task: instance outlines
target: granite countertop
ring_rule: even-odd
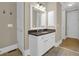
[[[52,33],[56,31],[55,29],[41,29],[37,30],[30,30],[29,29],[28,34],[36,36],[39,36],[47,34]]]

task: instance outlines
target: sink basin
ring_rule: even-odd
[[[32,34],[40,34],[49,33],[46,31],[42,32],[35,32]]]
[[[42,32],[39,33],[49,33],[46,31]]]
[[[39,35],[43,35],[49,32],[45,31],[43,32],[34,32],[30,34],[37,35],[38,36]]]

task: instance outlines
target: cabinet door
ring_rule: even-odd
[[[46,47],[45,48],[46,52],[47,51],[54,46],[55,39],[55,35],[52,33],[46,35],[48,36],[44,39],[46,39],[44,42]]]
[[[48,41],[46,42],[47,46],[47,48],[48,50],[54,46],[55,38],[51,36],[49,38],[48,36]]]
[[[42,55],[46,52],[45,48],[46,50],[46,43],[45,42],[46,38],[45,40],[45,35],[38,37],[38,55]]]
[[[45,43],[42,42],[44,41],[40,41],[38,44],[38,55],[43,55],[45,52]]]

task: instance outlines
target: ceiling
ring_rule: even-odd
[[[62,9],[69,11],[69,10],[73,10],[78,9],[79,11],[79,2],[60,2],[62,6]],[[39,4],[41,4],[46,7],[48,3],[49,2],[39,2]],[[68,4],[72,4],[72,6],[68,6]],[[38,3],[38,2],[37,1],[37,3]]]
[[[72,10],[79,9],[79,2],[61,2],[62,8],[65,10]],[[67,6],[70,4],[72,4],[72,6]]]

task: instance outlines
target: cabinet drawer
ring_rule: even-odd
[[[49,36],[55,37],[55,33],[50,33]]]
[[[44,41],[48,39],[46,38],[52,37],[50,38],[54,37],[53,38],[55,37],[55,33],[51,33],[49,34],[43,35],[38,37],[39,41]]]
[[[45,41],[47,37],[47,35],[43,35],[38,37],[39,41]]]

